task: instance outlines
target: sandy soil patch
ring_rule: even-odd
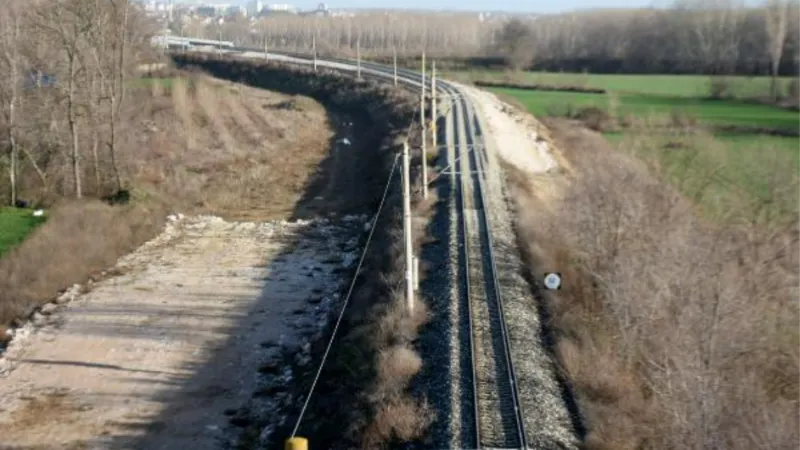
[[[162,234],[119,262],[114,270],[123,274],[96,284],[93,290],[48,315],[41,327],[26,325],[27,338],[14,340],[5,356],[4,367],[10,369],[0,381],[0,449],[60,448],[144,448],[148,449],[215,448],[236,436],[231,420],[232,411],[246,403],[264,377],[284,372],[277,366],[280,352],[290,347],[301,359],[308,351],[308,343],[317,336],[330,307],[337,303],[343,271],[354,262],[358,235],[364,231],[362,219],[351,216],[335,225],[325,220],[289,222],[227,222],[220,218],[205,216],[172,220]]]
[[[531,120],[524,115],[516,113],[513,108],[507,105],[491,93],[466,86],[462,86],[463,91],[472,97],[476,106],[484,118],[485,134],[491,136],[500,157],[509,163],[524,171],[532,174],[546,172],[556,168],[559,164],[550,150],[550,146],[543,134],[545,130],[537,121]]]

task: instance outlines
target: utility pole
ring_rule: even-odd
[[[403,203],[403,224],[404,230],[405,260],[405,279],[406,283],[405,288],[406,299],[409,315],[413,314],[414,306],[414,287],[413,264],[413,251],[411,231],[410,191],[410,179],[409,175],[410,171],[409,150],[408,143],[404,141],[402,155],[402,165]]]
[[[269,59],[268,52],[268,39],[266,34],[265,32],[264,39],[264,56],[265,60],[268,60]]]
[[[316,37],[316,32],[312,37],[312,41],[313,61],[313,69],[316,73],[317,69],[317,58]]]
[[[423,50],[422,55],[422,72],[421,70],[422,78],[422,94],[423,98],[425,98],[426,86],[426,78],[425,76],[426,70],[425,53]]]
[[[167,54],[169,48],[167,36],[169,27],[169,21],[168,18],[164,27],[163,34],[164,53]]]
[[[435,61],[432,61],[431,88],[431,106],[432,110],[431,115],[431,131],[433,147],[434,152],[438,152],[437,135],[437,120],[438,122],[436,87],[436,66]]]
[[[420,97],[420,109],[421,141],[422,177],[422,187],[423,199],[427,199],[428,193],[427,168],[427,156],[426,133],[425,100],[424,92]]]
[[[393,46],[393,76],[394,84],[396,87],[398,83],[397,62],[397,53],[396,46]]]
[[[357,46],[357,78],[361,80],[361,65],[360,44],[360,38],[359,40],[358,38],[356,48]]]

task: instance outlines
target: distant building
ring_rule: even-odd
[[[297,9],[292,5],[288,4],[268,4],[265,9],[268,11],[281,12],[293,12]]]
[[[201,17],[206,17],[210,18],[212,17],[216,17],[217,13],[217,9],[212,6],[201,6],[196,9],[196,14]]]
[[[254,0],[249,3],[247,7],[247,13],[249,17],[258,16],[263,11],[264,7],[264,3],[258,0]]]

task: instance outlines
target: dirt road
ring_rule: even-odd
[[[249,399],[265,373],[281,373],[277,359],[282,346],[301,351],[332,304],[341,279],[337,272],[353,262],[347,251],[353,251],[363,224],[355,218],[337,227],[326,222],[226,222],[216,217],[199,217],[170,222],[164,233],[121,261],[115,269],[125,274],[97,284],[91,292],[78,298],[63,311],[51,314],[49,323],[13,344],[6,357],[15,367],[0,383],[0,448],[145,448],[149,449],[214,448],[235,436],[228,417]]]

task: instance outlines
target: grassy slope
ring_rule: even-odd
[[[2,208],[0,211],[0,256],[4,253],[22,242],[25,238],[35,227],[44,222],[44,217],[36,217],[32,215],[32,210],[27,209],[7,208]]]

